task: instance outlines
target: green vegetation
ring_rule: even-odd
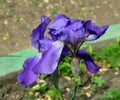
[[[92,46],[89,45],[87,49],[87,51],[93,56],[93,60],[94,58],[96,62],[97,60],[98,65],[101,65],[101,67],[108,67],[105,65],[109,64],[111,66],[109,67],[116,68],[120,68],[120,55],[119,57],[120,53],[120,47],[119,40],[117,40],[117,43],[114,43],[108,46],[101,47],[101,49],[97,50],[93,50]],[[38,92],[42,94],[44,94],[50,98],[57,100],[56,99],[62,100],[62,90],[59,89],[54,87],[54,86],[49,87],[47,83],[45,82],[44,82],[39,85],[34,86],[33,89],[33,93]],[[64,76],[73,77],[73,75],[71,69],[71,60],[73,60],[69,57],[65,57],[59,64],[58,68],[59,74],[60,72],[60,75]],[[105,80],[100,76],[96,76],[96,75],[91,78],[92,84],[90,87],[90,91],[93,93],[97,93],[101,88],[103,89],[107,84]],[[119,90],[114,88],[110,88],[101,98],[100,96],[100,100],[119,100],[120,96],[120,92]],[[83,60],[80,60],[80,75],[84,74],[86,66],[85,65]],[[42,74],[41,76],[40,74],[40,79],[46,79],[47,76],[48,78],[48,75]],[[28,97],[32,98],[32,100],[36,99],[35,98],[35,96],[30,93],[28,93]],[[78,82],[82,82],[81,81],[78,77],[76,80],[78,83],[79,84],[83,84]],[[104,64],[102,63],[105,62]],[[54,79],[55,81],[55,76]],[[80,94],[82,95],[81,92]],[[82,100],[82,98],[80,99]]]
[[[92,53],[93,58],[97,61],[99,61],[99,62],[102,68],[103,67],[107,67],[108,64],[110,64],[109,68],[110,67],[115,68],[120,68],[120,61],[119,63],[120,59],[120,44],[118,43],[114,43],[108,46],[104,46],[100,48],[102,49],[97,50],[93,50],[95,51],[93,52]]]
[[[62,100],[62,96],[61,91],[62,90],[55,88],[53,85],[47,92],[46,94],[50,96],[52,99],[53,100]]]
[[[42,93],[45,93],[48,87],[48,84],[45,82],[43,82],[43,83],[39,85],[35,85],[33,88],[33,92],[34,91]]]
[[[71,69],[71,58],[69,57],[65,57],[60,63],[58,67],[58,68],[60,72],[63,76],[67,76],[67,75],[72,77],[73,75]]]
[[[101,77],[95,76],[91,78],[92,82],[98,85],[98,87],[102,87],[105,83],[106,85],[105,79],[104,81]]]
[[[98,97],[101,99],[99,100],[120,100],[120,90],[117,88],[111,87],[113,88],[110,88],[102,97]]]

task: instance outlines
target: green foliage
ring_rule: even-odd
[[[42,84],[34,86],[33,89],[33,91],[37,91],[41,93],[45,93],[48,87],[46,82],[43,82]]]
[[[52,73],[51,78],[51,80],[55,87],[58,88],[59,78],[58,69],[57,69]]]
[[[67,76],[67,75],[72,77],[73,75],[71,69],[71,58],[69,57],[65,57],[59,64],[58,69],[61,73],[63,76]]]
[[[115,67],[120,68],[120,61],[119,63],[120,59],[120,44],[116,43],[113,43],[115,44],[111,44],[110,46],[105,46],[103,47],[99,50],[95,50],[93,54],[93,58],[96,60],[101,62],[105,60],[106,61],[110,64],[112,68],[117,68]]]
[[[120,37],[117,38],[117,43],[120,44]]]
[[[34,100],[38,99],[34,96],[33,92],[26,92],[25,95],[26,98],[29,98],[29,100]]]
[[[0,84],[0,89],[2,89],[3,88],[3,84]]]
[[[84,72],[86,68],[85,64],[84,63],[83,59],[81,59],[80,62],[80,75],[84,74]]]
[[[53,86],[47,91],[49,92],[45,93],[50,96],[52,99],[53,100],[62,100],[62,94],[60,89],[56,88]]]
[[[68,57],[65,57],[59,64],[58,69],[63,76],[68,76],[73,77],[74,76],[71,70],[71,62],[72,58]],[[82,59],[80,61],[80,74],[83,74],[85,70],[86,67]]]
[[[111,88],[107,91],[109,92],[107,92],[101,97],[99,98],[102,100],[120,100],[120,90],[117,88]]]
[[[40,79],[44,79],[49,75],[45,74],[41,74],[40,77]]]
[[[100,87],[101,87],[106,84],[105,79],[104,81],[101,77],[95,76],[91,78],[92,82],[93,82],[99,86]]]
[[[97,89],[95,85],[92,85],[90,88],[91,91],[95,93],[97,92]]]
[[[91,45],[89,45],[87,49],[87,50],[89,54],[93,54],[93,49]]]

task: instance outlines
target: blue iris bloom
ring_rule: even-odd
[[[102,35],[103,35],[108,28],[109,26],[107,25],[100,27],[94,24],[92,21],[88,20],[78,20],[69,18],[66,16],[62,14],[55,14],[54,17],[54,22],[53,22],[48,26],[51,20],[46,16],[42,16],[41,19],[41,23],[33,30],[31,35],[30,37],[32,45],[37,49],[39,53],[37,56],[30,58],[26,59],[23,65],[23,70],[19,73],[18,78],[18,82],[24,85],[25,87],[31,84],[37,80],[40,73],[41,74],[49,74],[53,73],[56,69],[61,56],[67,56],[71,55],[72,58],[83,59],[86,65],[86,69],[90,72],[92,73],[96,73],[99,69],[101,67],[99,67],[85,50],[79,50],[79,49],[83,42],[88,41],[92,41],[97,39]],[[48,29],[48,32],[51,37],[51,38],[44,36],[46,29]]]

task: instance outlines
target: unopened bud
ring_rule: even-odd
[[[79,75],[80,67],[79,68],[80,62],[78,58],[73,58],[71,62],[71,67],[72,73],[76,76],[78,76]]]

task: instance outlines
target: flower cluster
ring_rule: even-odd
[[[93,59],[90,56],[85,50],[79,50],[79,49],[83,42],[88,41],[94,40],[98,39],[101,35],[103,35],[108,28],[109,26],[107,25],[100,27],[94,24],[92,21],[88,20],[78,20],[69,18],[66,16],[62,14],[61,15],[57,14],[55,14],[54,17],[54,22],[52,23],[48,26],[49,22],[50,24],[50,20],[48,17],[44,16],[41,17],[41,23],[33,30],[31,35],[30,38],[33,46],[40,52],[38,55],[31,58],[26,59],[23,65],[23,67],[24,69],[19,73],[18,78],[18,82],[24,85],[25,87],[29,85],[38,79],[39,74],[49,74],[53,73],[56,69],[60,60],[60,57],[63,56],[69,56],[73,58],[81,59],[83,59],[86,65],[86,68],[89,72],[94,73],[98,71],[100,67],[94,63]],[[51,39],[43,35],[48,27],[48,32],[51,37]]]

